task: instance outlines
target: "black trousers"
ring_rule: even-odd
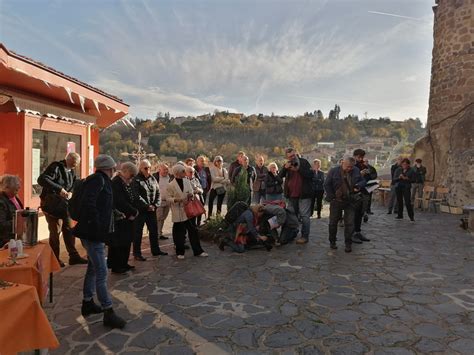
[[[135,231],[133,243],[133,256],[142,256],[141,248],[142,238],[144,225],[146,224],[149,232],[149,238],[151,251],[153,255],[154,255],[160,252],[160,249],[158,241],[158,234],[157,217],[155,211],[148,211],[144,212],[140,212],[137,218],[136,217]]]
[[[200,244],[198,233],[196,226],[191,220],[187,220],[183,222],[177,222],[173,223],[172,231],[173,239],[176,249],[176,255],[185,255],[185,246],[186,231],[190,241],[191,247],[195,256],[199,255],[204,252]]]
[[[222,206],[226,193],[219,195],[217,193],[215,189],[211,189],[209,193],[208,213],[209,216],[211,216],[213,211],[213,207],[215,198],[217,197],[217,214],[220,214],[222,210]]]
[[[354,228],[354,209],[352,205],[347,202],[334,200],[330,202],[329,230],[329,239],[330,243],[336,243],[337,233],[338,227],[338,223],[342,216],[344,211],[344,237],[346,245],[352,245],[352,235]]]
[[[355,206],[354,207],[354,232],[359,233],[361,232],[361,227],[364,214],[365,215],[367,208],[367,203],[369,196],[368,194],[362,194],[362,201],[361,201]]]
[[[373,192],[371,192],[370,194],[369,192],[369,197],[367,205],[367,212],[370,213],[371,211],[372,200]]]
[[[314,195],[313,196],[311,203],[311,215],[313,215],[313,212],[316,210],[318,216],[322,215],[321,214],[324,192],[323,190],[321,191],[316,191]]]
[[[411,189],[409,188],[398,188],[397,186],[396,191],[397,200],[398,208],[398,217],[402,218],[403,216],[403,201],[405,201],[405,204],[409,218],[412,219],[414,218],[414,212],[413,207],[411,203]]]
[[[108,252],[107,263],[110,268],[114,271],[122,270],[126,268],[128,264],[128,262],[131,246],[131,242],[130,244],[121,246],[108,246]]]

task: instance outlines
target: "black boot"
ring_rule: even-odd
[[[92,314],[98,314],[103,312],[102,308],[99,305],[95,304],[94,300],[93,299],[89,301],[82,300],[81,314],[85,317],[88,316]]]
[[[112,328],[116,328],[121,329],[125,327],[126,323],[126,321],[120,317],[116,315],[112,307],[104,310],[104,315],[103,322],[104,326]]]

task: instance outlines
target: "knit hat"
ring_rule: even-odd
[[[108,155],[104,154],[100,154],[95,158],[94,163],[94,167],[97,169],[111,169],[116,167],[116,163],[112,157]]]

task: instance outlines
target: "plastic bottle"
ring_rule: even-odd
[[[16,240],[16,243],[18,252],[18,256],[23,256],[23,241],[21,239],[17,239],[19,240]]]
[[[10,258],[14,261],[15,261],[18,255],[18,250],[16,240],[12,239],[11,239],[8,246],[9,248],[9,252]]]

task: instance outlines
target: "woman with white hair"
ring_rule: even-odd
[[[277,163],[273,162],[268,165],[268,171],[266,181],[266,200],[268,201],[283,200],[283,179],[279,176],[278,172],[278,168]]]
[[[220,215],[221,213],[223,201],[226,194],[227,185],[231,183],[230,182],[227,170],[223,166],[223,160],[222,156],[217,155],[214,159],[213,164],[210,168],[211,180],[211,187],[209,196],[208,213],[209,217],[212,216],[214,201],[217,196],[217,215]]]
[[[172,219],[173,223],[172,231],[173,239],[176,249],[177,258],[181,260],[184,259],[185,249],[185,243],[186,231],[190,241],[194,256],[208,257],[208,255],[202,248],[200,244],[197,228],[187,216],[184,207],[186,203],[194,197],[194,190],[189,179],[186,179],[186,167],[180,164],[176,164],[172,169],[172,172],[175,178],[170,183],[167,189],[168,195],[167,199],[171,206]]]
[[[15,237],[12,231],[13,230],[12,226],[16,210],[20,210],[23,209],[23,205],[18,196],[21,185],[20,179],[18,176],[6,174],[0,177],[0,248],[11,239]]]
[[[122,274],[130,270],[136,268],[128,264],[129,255],[135,232],[135,220],[138,215],[138,210],[135,206],[138,196],[132,185],[132,180],[138,173],[138,168],[133,162],[126,162],[121,165],[120,171],[112,180],[112,185],[114,209],[120,213],[120,217],[115,223],[114,233],[108,244],[108,265],[111,269],[112,273]]]

